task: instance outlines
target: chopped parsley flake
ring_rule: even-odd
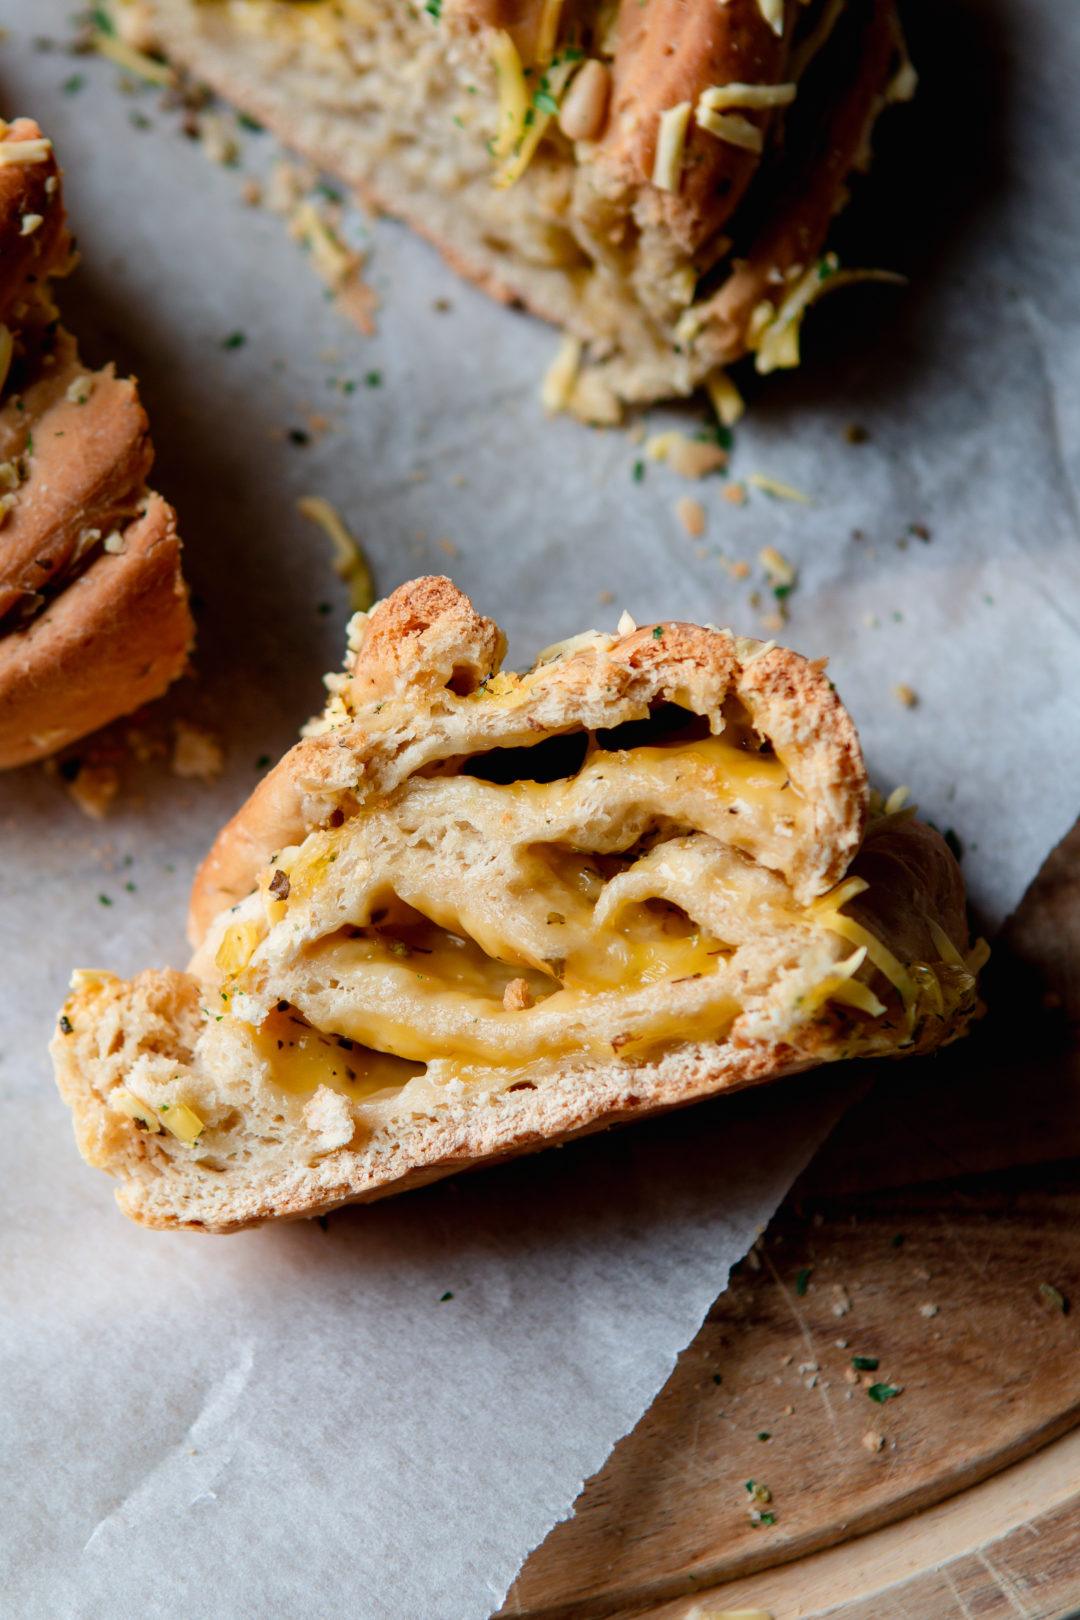
[[[246,334],[239,330],[235,330],[222,340],[221,347],[226,350],[234,350],[243,347],[246,342]]]
[[[853,1355],[851,1358],[851,1364],[854,1369],[861,1371],[874,1371],[878,1369],[879,1363],[879,1358],[873,1356],[859,1355]]]
[[[426,0],[424,7],[424,11],[436,21],[441,20],[442,0]]]
[[[770,1431],[759,1431],[757,1434],[757,1439],[761,1442],[767,1442],[771,1437]]]
[[[72,75],[62,83],[62,90],[65,95],[72,95],[77,93],[85,86],[85,79],[83,75],[77,73]]]
[[[98,895],[99,904],[110,908],[113,904],[113,900],[107,895],[103,893]]]
[[[639,483],[644,480],[646,468],[645,463],[642,459],[638,459],[633,463],[632,472],[632,477],[635,482]]]
[[[797,1272],[795,1280],[795,1291],[797,1296],[801,1297],[806,1295],[809,1281],[812,1271],[812,1267],[804,1267]]]
[[[896,1386],[885,1383],[875,1383],[870,1385],[867,1391],[869,1398],[877,1404],[882,1404],[902,1393],[902,1386]]]
[[[377,388],[381,386],[383,379],[381,371],[377,370],[373,370],[366,373],[364,380],[367,387],[372,388]]]
[[[440,1296],[440,1303],[454,1299],[454,1295],[453,1291],[448,1290]]]
[[[652,635],[654,640],[662,640],[664,635],[664,629],[662,625],[658,625],[653,628]]]

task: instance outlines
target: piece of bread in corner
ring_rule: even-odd
[[[978,953],[969,947],[960,870],[941,838],[907,812],[873,809],[856,732],[820,663],[722,630],[666,621],[618,635],[589,633],[547,650],[526,673],[503,672],[504,637],[446,578],[421,578],[353,622],[345,673],[328,678],[328,707],[219,836],[195,881],[190,921],[196,952],[188,972],[148,971],[127,982],[103,972],[77,973],[51,1051],[83,1156],[118,1179],[120,1207],[142,1223],[223,1231],[370,1199],[625,1120],[846,1057],[923,1053],[962,1034],[977,1008]]]
[[[910,95],[914,83],[893,0],[617,0],[448,0],[424,6],[383,0],[225,4],[218,0],[144,0],[114,6],[115,23],[138,44],[156,43],[173,60],[265,124],[296,150],[432,240],[453,267],[499,300],[521,303],[574,337],[544,389],[547,404],[595,421],[616,421],[622,404],[688,394],[701,385],[724,386],[720,369],[752,351],[760,371],[797,364],[799,322],[813,300],[850,280],[824,252],[833,219],[846,202],[852,174],[868,168],[872,127],[883,106]]]
[[[153,458],[148,423],[133,380],[116,378],[112,365],[95,372],[81,363],[74,339],[60,326],[50,280],[67,272],[73,262],[55,153],[33,119],[0,123],[0,769],[39,759],[160,695],[184,669],[193,634],[173,509],[145,484]]]

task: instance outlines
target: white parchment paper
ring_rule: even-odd
[[[418,571],[447,571],[511,631],[513,660],[589,623],[680,614],[757,630],[758,550],[775,544],[800,570],[783,639],[831,662],[882,785],[907,782],[928,815],[961,835],[972,898],[990,923],[1006,914],[1080,803],[1080,528],[1077,503],[1080,342],[1078,103],[1065,63],[1080,27],[1055,4],[947,6],[912,30],[925,84],[920,111],[884,137],[879,177],[883,202],[858,255],[912,271],[910,292],[845,294],[813,316],[807,370],[762,389],[737,437],[734,477],[760,471],[807,491],[813,504],[726,503],[719,480],[690,487],[656,466],[636,483],[628,437],[541,419],[536,384],[556,341],[545,328],[485,303],[393,223],[365,230],[382,307],[372,340],[343,323],[279,219],[240,205],[241,172],[210,165],[150,94],[118,94],[115,68],[35,47],[34,36],[68,36],[68,0],[7,0],[0,91],[4,113],[34,112],[58,144],[84,261],[63,302],[89,358],[113,357],[140,376],[158,441],[157,483],[179,506],[200,610],[199,680],[174,694],[169,708],[212,725],[228,746],[226,774],[208,789],[148,768],[102,828],[86,822],[39,770],[0,781],[0,934],[7,1008],[0,1060],[4,1305],[0,1349],[0,1588],[7,1613],[51,1617],[326,1615],[477,1620],[497,1607],[517,1567],[640,1414],[839,1106],[833,1082],[801,1081],[331,1220],[218,1241],[140,1232],[114,1213],[106,1183],[79,1163],[43,1052],[71,966],[183,962],[182,917],[190,874],[216,829],[320,701],[319,675],[338,663],[346,605],[320,537],[293,512],[299,494],[326,494],[363,537],[383,592]],[[706,536],[691,542],[672,511],[688,491],[707,506]],[[266,168],[270,138],[241,132],[244,171]],[[744,558],[753,577],[739,584],[727,566]],[[919,696],[913,709],[893,697],[900,682]]]

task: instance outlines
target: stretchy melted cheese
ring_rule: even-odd
[[[577,1052],[595,1056],[639,1053],[673,1041],[721,1038],[743,1006],[738,946],[766,919],[771,928],[770,975],[804,957],[809,922],[772,866],[782,867],[804,810],[781,761],[715,736],[702,740],[620,750],[593,747],[575,776],[548,783],[520,780],[500,785],[466,774],[410,778],[396,794],[281,856],[275,895],[264,890],[263,911],[276,928],[268,940],[258,919],[233,922],[216,953],[239,1015],[257,1022],[261,980],[288,998],[290,1013],[272,1012],[257,1038],[273,1082],[294,1091],[322,1082],[357,1099],[415,1072],[385,1067],[385,1053],[446,1079],[493,1066],[511,1069]],[[822,972],[844,953],[835,935],[818,928]],[[362,1054],[345,1063],[341,1040]]]

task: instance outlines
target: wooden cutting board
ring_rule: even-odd
[[[1047,864],[997,951],[986,983],[990,1014],[974,1038],[919,1066],[889,1068],[828,1144],[716,1306],[651,1410],[582,1493],[574,1514],[529,1559],[501,1614],[540,1620],[643,1615],[665,1620],[717,1620],[729,1614],[845,1620],[1055,1620],[1080,1611],[1080,1068],[1075,1033],[1080,1020],[1080,824]]]

